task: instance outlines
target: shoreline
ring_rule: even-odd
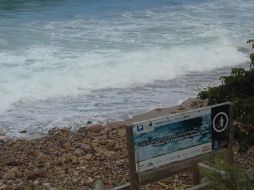
[[[197,93],[201,90],[197,91],[195,95],[183,98],[174,102],[166,103],[166,106],[161,108],[157,108],[154,106],[151,108],[145,107],[144,112],[142,111],[134,114],[130,114],[126,113],[124,117],[118,117],[110,121],[102,121],[102,123],[99,119],[98,121],[94,120],[91,118],[85,118],[84,122],[79,123],[76,125],[72,123],[68,124],[68,127],[66,124],[67,127],[72,128],[73,131],[77,131],[79,128],[84,127],[88,127],[93,125],[97,125],[97,123],[100,125],[104,125],[109,126],[113,125],[117,123],[123,123],[126,121],[130,121],[134,119],[132,118],[142,117],[147,118],[146,115],[154,117],[155,116],[156,118],[157,113],[151,114],[149,113],[154,112],[159,109],[162,110],[162,114],[166,113],[165,114],[172,113],[170,112],[164,111],[180,105],[185,104],[185,103],[196,99]],[[28,127],[23,128],[21,122],[21,125],[17,123],[19,121],[16,121],[16,126],[14,122],[13,124],[14,128],[13,127],[14,130],[7,131],[3,128],[0,129],[0,140],[9,139],[9,138],[18,139],[33,139],[40,138],[46,136],[47,136],[47,132],[55,126],[49,127],[46,125],[48,124],[42,125],[44,129],[44,130],[40,131],[36,131],[36,123],[35,125],[31,125],[31,128],[26,128]],[[242,62],[237,65],[240,67],[248,67],[246,63],[247,62]],[[231,66],[225,66],[223,72],[225,72],[229,74],[230,72],[228,71]],[[221,75],[221,73],[219,74],[219,70],[218,68],[214,70],[210,74],[215,72],[219,75]],[[190,73],[182,76],[193,75],[195,72],[194,73]],[[215,83],[210,86],[218,85],[221,82],[217,83]],[[92,121],[94,123],[88,124],[86,126],[86,122],[90,122]],[[59,125],[55,127],[64,128],[63,126]],[[112,114],[107,116],[109,119]],[[201,74],[203,72],[197,72],[197,73]],[[54,122],[54,120],[53,119],[50,123]],[[17,125],[21,127],[18,129]],[[202,87],[203,90],[206,87]],[[156,108],[156,109],[152,110],[150,110],[154,108]],[[12,127],[9,128],[12,129]],[[116,121],[119,120],[121,121]]]
[[[128,125],[135,122],[147,120],[152,118],[161,117],[179,112],[180,110],[185,111],[187,111],[193,107],[193,109],[205,104],[205,101],[201,100],[197,98],[189,98],[181,101],[179,102],[182,102],[173,106],[168,106],[161,108],[156,108],[153,110],[146,111],[132,116],[123,120],[112,122],[105,124],[90,124],[86,126],[81,126],[77,129],[73,130],[71,130],[71,125],[70,127],[56,128],[49,129],[47,133],[45,134],[28,134],[26,130],[22,130],[19,132],[19,136],[14,136],[10,137],[6,136],[6,134],[0,130],[0,141],[2,140],[6,141],[11,139],[14,140],[20,140],[18,139],[27,140],[32,140],[45,137],[47,136],[49,131],[53,129],[53,130],[58,129],[60,130],[64,128],[70,128],[71,131],[74,132],[78,131],[81,128],[87,128],[92,127],[97,125],[101,125],[107,127],[113,127],[121,125]],[[198,104],[195,107],[194,104]]]
[[[47,123],[47,120],[44,120],[40,123],[33,122],[26,126],[23,122],[19,122],[18,118],[22,115],[17,115],[16,119],[12,120],[12,118],[9,119],[8,113],[6,116],[8,119],[3,123],[7,122],[7,130],[4,128],[0,129],[0,139],[7,138],[14,138],[16,139],[21,138],[32,139],[40,137],[47,135],[47,131],[54,127],[69,127],[74,129],[72,130],[76,130],[80,127],[83,127],[86,123],[91,121],[93,122],[91,125],[103,123],[103,125],[110,125],[111,122],[116,123],[120,120],[129,120],[128,117],[134,118],[138,115],[142,115],[147,113],[158,106],[160,106],[164,103],[162,110],[165,110],[165,108],[174,107],[179,105],[185,102],[195,98],[197,94],[200,90],[208,86],[208,84],[201,87],[201,89],[196,89],[195,93],[178,99],[174,101],[174,99],[167,102],[162,101],[162,104],[155,105],[151,107],[147,106],[147,105],[142,108],[141,111],[132,113],[131,110],[129,113],[128,109],[124,109],[124,105],[121,106],[122,110],[120,110],[121,116],[117,115],[117,110],[115,111],[116,117],[111,113],[106,114],[104,121],[99,118],[98,120],[94,119],[93,116],[89,117],[82,117],[87,113],[83,112],[81,116],[77,116],[82,120],[77,119],[77,123],[67,120],[67,124],[65,124],[63,119],[63,123],[61,123],[61,118],[59,125],[50,125],[59,119],[55,118]],[[202,72],[190,72],[190,73],[174,79],[167,81],[167,83],[173,84],[175,80],[185,80],[190,77],[193,78],[194,76],[198,79],[203,76]],[[219,79],[216,79],[222,74],[220,70],[222,69],[216,69],[208,72],[210,77],[214,74],[219,76],[215,77],[217,82],[213,83],[211,87],[220,83]],[[36,117],[40,117],[40,115],[36,114],[33,116],[28,114],[29,122],[33,120],[37,122]],[[223,73],[229,74],[229,66],[225,66],[227,67],[223,67]],[[241,67],[245,65],[245,63],[238,63]],[[37,130],[37,126],[39,124],[41,129]],[[68,118],[69,117],[63,114],[63,118]],[[8,120],[12,124],[8,127]],[[18,113],[16,113],[9,112],[14,115]],[[125,110],[124,114],[122,116],[123,110]],[[100,116],[99,111],[97,116]],[[86,126],[89,127],[90,123]],[[215,80],[214,78],[210,80]],[[55,100],[50,100],[53,102]],[[43,111],[48,111],[47,109]],[[3,114],[2,117],[6,115]],[[26,131],[23,133],[21,132]]]

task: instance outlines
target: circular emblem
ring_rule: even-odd
[[[217,133],[218,131],[218,133],[223,131],[227,128],[228,122],[228,118],[227,114],[223,112],[220,112],[216,114],[213,120],[213,128]]]

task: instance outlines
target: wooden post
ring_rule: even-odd
[[[127,148],[129,163],[129,172],[131,184],[131,186],[130,184],[131,190],[138,190],[140,186],[139,180],[138,176],[136,172],[135,152],[134,148],[133,133],[133,126],[126,126],[126,132],[127,144]]]
[[[233,109],[234,105],[232,103],[228,106],[230,106],[229,111],[229,125],[228,123],[229,131],[229,143],[228,147],[229,161],[232,162],[233,162],[233,145],[234,137],[233,132],[234,134],[233,118]]]
[[[198,167],[197,166],[192,169],[193,177],[193,184],[196,185],[200,184],[200,171]]]

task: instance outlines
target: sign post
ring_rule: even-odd
[[[127,146],[128,152],[131,183],[131,190],[138,190],[141,185],[142,185],[168,177],[190,168],[194,173],[194,183],[199,184],[199,172],[197,168],[197,163],[203,160],[231,147],[231,138],[230,125],[231,121],[230,110],[230,103],[223,103],[186,112],[170,115],[165,117],[157,118],[132,124],[126,128]]]

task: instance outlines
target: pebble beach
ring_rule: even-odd
[[[138,119],[142,120],[152,116],[157,117],[164,114],[172,114],[205,106],[206,102],[196,99],[183,102],[181,105],[169,108],[156,109],[150,112],[138,115],[129,120],[113,123],[107,126],[95,125],[88,127],[84,127],[74,132],[67,128],[50,130],[46,136],[34,139],[20,139],[16,140],[8,139],[2,139],[0,142],[0,149],[1,153],[0,158],[0,189],[42,189],[49,190],[76,189],[93,190],[95,186],[96,181],[101,180],[105,185],[107,190],[130,182],[129,181],[128,160],[127,155],[125,131],[125,125]],[[144,189],[174,189],[191,186],[192,182],[192,177],[190,173],[183,173],[162,181],[147,185]],[[235,162],[243,168],[254,169],[254,151],[250,151],[246,156],[238,155],[236,151],[234,153]]]

